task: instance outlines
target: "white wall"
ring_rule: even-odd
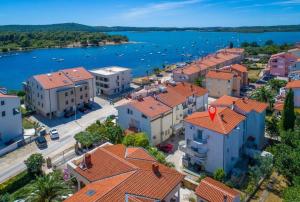
[[[14,108],[19,110],[20,106],[20,100],[18,97],[2,98],[0,96],[0,131],[1,137],[0,141],[4,143],[21,136],[23,132],[22,125],[22,120],[21,113],[15,114],[14,116],[13,111]],[[2,117],[2,112],[5,111],[5,115],[6,116]],[[1,105],[1,101],[4,101],[4,105]]]

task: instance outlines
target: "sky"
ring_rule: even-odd
[[[107,26],[130,26],[147,27],[151,26],[166,27],[198,27],[227,26],[233,27],[240,26],[269,25],[300,24],[300,0],[228,0],[224,1],[218,0],[129,0],[0,0],[0,25],[17,24],[50,24],[72,22],[88,25]]]

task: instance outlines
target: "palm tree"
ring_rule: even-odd
[[[62,201],[62,197],[67,195],[71,193],[71,190],[60,177],[60,173],[56,172],[43,176],[37,178],[35,183],[31,186],[28,189],[29,197],[28,195],[26,201],[37,202],[51,202]]]
[[[269,108],[271,109],[275,101],[274,96],[275,96],[271,89],[265,86],[263,86],[255,90],[251,96],[251,98],[252,98],[258,101],[263,102],[269,103]]]

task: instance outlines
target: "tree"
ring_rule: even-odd
[[[220,168],[216,170],[215,171],[213,175],[214,179],[221,182],[224,182],[226,175],[223,169]]]
[[[265,43],[266,46],[269,46],[274,44],[273,40],[267,40]]]
[[[43,154],[38,153],[34,153],[36,154],[33,154],[26,160],[24,162],[27,168],[27,170],[29,174],[34,176],[37,175],[41,175],[42,173],[42,167],[45,162],[45,160],[42,155]]]
[[[147,148],[149,145],[149,141],[147,135],[144,133],[136,133],[132,134],[129,134],[124,137],[123,142],[124,145],[129,146],[140,147]]]
[[[284,102],[284,106],[282,114],[282,129],[286,131],[289,130],[294,130],[296,115],[295,117],[294,106],[294,95],[292,90],[290,89],[287,94]]]
[[[272,79],[268,81],[267,85],[270,86],[271,89],[277,94],[282,87],[286,86],[287,82],[283,80],[276,79]]]
[[[202,83],[204,79],[204,77],[199,77],[199,78],[195,80],[195,85],[202,87]]]
[[[276,116],[272,116],[271,119],[266,119],[266,130],[269,136],[272,138],[278,139],[280,131],[279,130],[279,120]]]
[[[300,201],[300,185],[296,186],[288,187],[284,190],[283,195],[283,201],[286,202],[296,202]]]
[[[54,172],[37,178],[35,183],[33,183],[33,185],[28,188],[28,192],[27,201],[38,202],[51,202],[62,201],[62,197],[67,195],[71,193],[70,189],[65,183],[60,176],[60,173],[56,172]]]
[[[234,46],[233,42],[230,42],[229,44],[229,48],[233,48]]]
[[[272,108],[275,101],[275,96],[274,94],[269,87],[263,86],[255,90],[251,96],[251,98],[255,99],[256,100],[261,102],[265,102],[269,104],[269,108],[271,109]]]
[[[89,132],[79,132],[81,133],[77,133],[74,137],[77,142],[79,142],[82,147],[87,148],[91,147],[93,144],[95,139],[91,133]]]
[[[0,202],[13,202],[14,201],[11,196],[7,193],[6,193],[2,195],[0,195]]]

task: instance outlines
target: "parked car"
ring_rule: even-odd
[[[64,115],[65,118],[68,118],[74,115],[75,115],[75,111],[71,110],[73,111],[67,111]]]
[[[83,113],[86,113],[88,111],[87,108],[83,107],[80,107],[78,110]]]
[[[38,148],[43,149],[43,148],[47,148],[47,141],[45,137],[43,136],[38,136],[35,141],[38,147]]]
[[[40,136],[45,136],[47,133],[46,128],[43,126],[39,129],[38,134]]]
[[[171,144],[160,144],[156,147],[158,147],[158,149],[166,153],[169,153],[173,151],[173,145]]]
[[[59,138],[59,134],[57,130],[58,129],[53,129],[51,130],[50,131],[50,138],[53,139],[58,139]]]
[[[90,110],[92,110],[92,104],[84,104],[84,107]]]

